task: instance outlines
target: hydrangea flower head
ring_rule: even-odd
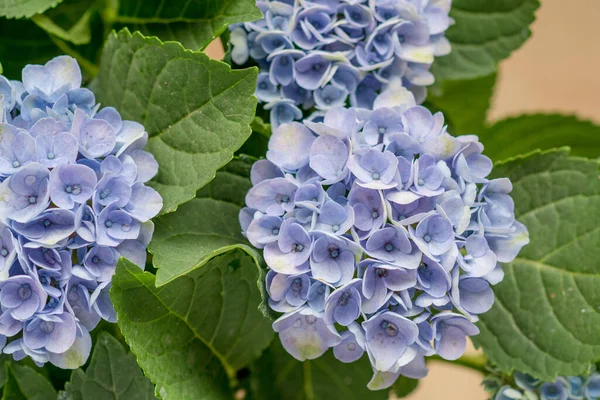
[[[476,316],[492,308],[494,297],[491,287],[504,278],[500,262],[511,262],[529,239],[526,227],[515,220],[510,181],[506,178],[488,179],[493,163],[482,153],[483,146],[474,135],[454,137],[447,133],[443,117],[417,105],[404,88],[396,87],[377,96],[375,110],[336,108],[329,110],[323,118],[283,124],[272,133],[266,159],[255,163],[250,174],[253,185],[246,197],[247,206],[239,214],[243,232],[252,244],[263,251],[269,270],[266,280],[270,308],[284,314],[273,325],[287,351],[300,360],[317,358],[330,348],[341,362],[352,362],[367,354],[374,372],[369,388],[380,389],[390,386],[400,374],[417,379],[427,375],[424,357],[436,354],[448,360],[457,359],[463,354],[468,336],[479,334]]]
[[[450,54],[450,44],[443,34],[454,21],[448,16],[452,0],[260,0],[256,3],[265,16],[263,20],[231,26],[232,60],[238,65],[244,64],[250,59],[259,64],[260,70],[256,93],[260,101],[266,103],[265,108],[271,111],[271,124],[275,127],[301,118],[303,109],[327,110],[350,103],[353,107],[372,108],[375,97],[392,79],[398,78],[413,92],[418,102],[425,100],[427,86],[433,84],[434,78],[429,69],[435,57]]]
[[[123,255],[144,269],[146,259],[146,249],[153,232],[152,218],[162,209],[162,196],[144,184],[157,173],[158,165],[151,154],[142,150],[149,138],[142,125],[135,122],[122,120],[117,110],[109,107],[100,110],[93,93],[81,86],[82,76],[77,62],[71,57],[59,56],[42,65],[28,65],[23,69],[22,81],[10,81],[0,75],[0,341],[5,352],[17,359],[29,356],[39,365],[48,361],[62,368],[77,368],[87,361],[91,345],[90,332],[102,319],[115,322],[116,316],[108,294],[118,259]]]

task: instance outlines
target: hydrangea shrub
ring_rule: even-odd
[[[27,65],[23,70],[21,82],[0,77],[0,304],[2,309],[0,331],[4,352],[18,360],[29,356],[39,365],[49,362],[63,368],[76,368],[86,363],[91,347],[90,333],[102,319],[115,323],[116,315],[109,296],[111,281],[119,257],[126,257],[144,269],[146,262],[146,249],[154,229],[151,220],[162,208],[162,197],[146,183],[157,173],[158,167],[153,155],[143,150],[149,136],[141,124],[122,119],[118,111],[111,107],[100,108],[90,90],[81,87],[82,75],[76,60],[68,56],[59,56],[42,65]]]
[[[275,311],[285,314],[272,324],[287,351],[301,361],[318,357],[331,347],[338,361],[354,362],[367,352],[375,374],[369,386],[375,389],[390,386],[400,374],[417,379],[427,375],[424,357],[436,354],[447,360],[457,360],[465,350],[466,338],[479,332],[473,322],[492,307],[494,296],[491,286],[503,279],[502,263],[510,262],[529,241],[527,227],[515,220],[511,181],[506,178],[486,179],[492,170],[492,161],[483,154],[483,147],[475,135],[453,137],[448,133],[441,113],[433,114],[423,107],[403,100],[411,97],[403,87],[393,87],[376,98],[374,110],[337,108],[329,110],[322,119],[281,125],[270,138],[267,159],[254,163],[251,174],[253,186],[246,196],[246,206],[239,215],[246,237],[256,247],[262,249],[269,271],[266,277],[269,305]]]
[[[135,398],[196,399],[306,399],[385,400],[407,396],[427,373],[431,359],[480,371],[491,399],[565,400],[600,399],[596,366],[600,359],[600,255],[599,126],[570,116],[538,114],[492,123],[486,117],[499,63],[528,39],[539,0],[129,0],[109,1],[45,0],[0,1],[0,369],[1,398],[124,400]],[[226,53],[223,63],[205,47],[219,37]],[[462,355],[469,340],[481,348],[481,353]]]
[[[256,95],[270,113],[271,124],[276,128],[280,124],[300,119],[303,114],[301,109],[308,110],[314,108],[324,111],[350,103],[353,107],[372,108],[376,96],[393,79],[401,79],[404,85],[412,91],[419,103],[423,102],[427,92],[426,87],[433,84],[434,76],[429,70],[435,57],[450,54],[451,46],[444,34],[453,21],[449,15],[452,0],[419,1],[406,0],[343,1],[339,0],[295,1],[260,0],[256,2],[265,17],[261,20],[231,26],[231,57],[234,63],[242,65],[251,60],[260,67]]]

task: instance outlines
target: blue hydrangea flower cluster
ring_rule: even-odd
[[[600,374],[596,373],[586,376],[559,377],[553,382],[542,382],[526,374],[515,372],[514,377],[515,387],[507,385],[501,387],[495,395],[494,400],[592,400],[600,399]]]
[[[22,81],[10,81],[0,75],[0,340],[4,352],[20,359],[29,356],[39,365],[48,361],[62,368],[77,368],[87,361],[91,345],[89,332],[103,319],[115,323],[116,317],[108,293],[119,256],[125,256],[143,268],[146,260],[146,249],[153,232],[152,218],[162,209],[162,197],[145,183],[157,173],[158,165],[151,154],[142,150],[149,138],[143,126],[135,122],[122,120],[117,110],[109,107],[100,110],[93,93],[81,86],[82,76],[77,62],[72,57],[60,56],[43,65],[27,65],[22,71]]]
[[[348,363],[359,359],[366,351],[375,372],[369,388],[378,389],[390,386],[400,374],[413,378],[422,378],[427,372],[423,357],[436,354],[448,360],[458,359],[465,351],[466,337],[480,332],[473,322],[493,305],[494,297],[491,287],[504,277],[500,262],[510,262],[529,240],[526,227],[515,220],[510,181],[506,178],[486,179],[492,170],[492,161],[482,154],[483,147],[475,135],[454,137],[447,133],[442,113],[434,114],[416,104],[409,91],[397,83],[374,100],[374,111],[356,108],[333,108],[323,118],[285,124],[274,131],[268,146],[267,159],[255,162],[251,171],[252,187],[245,198],[247,206],[239,213],[242,230],[252,245],[264,251],[264,258],[269,268],[266,280],[270,308],[284,314],[272,324],[287,352],[299,360],[318,358],[330,347],[338,360]]]
[[[376,95],[395,77],[402,79],[403,84],[413,92],[419,104],[425,99],[428,86],[434,83],[434,77],[429,70],[435,57],[450,54],[450,42],[443,36],[453,20],[448,16],[452,0],[258,0],[257,4],[265,16],[263,20],[231,26],[232,61],[244,65],[250,58],[259,64],[260,70],[256,94],[260,101],[266,103],[265,108],[271,110],[270,122],[274,127],[302,118],[301,107],[306,110],[312,109],[325,110],[346,105],[348,98],[352,107],[371,108]]]

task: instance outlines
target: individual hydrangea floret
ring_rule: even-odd
[[[515,372],[513,377],[515,386],[503,385],[495,393],[494,400],[529,400],[533,399],[550,400],[568,400],[572,399],[587,400],[595,400],[600,398],[600,374],[594,372],[588,375],[582,376],[559,377],[553,382],[544,382],[523,373]]]
[[[0,338],[4,353],[12,354],[16,360],[29,356],[38,365],[50,362],[62,368],[76,368],[86,363],[91,347],[90,333],[102,319],[115,323],[116,315],[108,294],[118,259],[123,255],[144,269],[146,261],[146,249],[154,229],[151,219],[162,209],[162,197],[145,183],[157,173],[158,165],[153,156],[143,149],[149,137],[140,123],[122,120],[116,109],[109,107],[101,109],[92,92],[81,87],[82,77],[77,61],[67,56],[59,56],[42,65],[28,65],[22,71],[22,81],[10,81],[0,75]]]
[[[428,86],[435,81],[429,69],[435,57],[450,54],[450,44],[444,33],[453,22],[449,15],[452,0],[258,0],[257,5],[265,15],[262,20],[230,26],[233,63],[242,65],[251,60],[261,68],[255,94],[271,113],[270,122],[274,127],[302,118],[302,109],[309,110],[315,108],[322,111],[349,104],[354,107],[372,108],[375,98],[394,79],[401,79],[403,85],[409,88],[419,104],[425,99]],[[386,116],[378,115],[371,120],[371,126]],[[365,128],[365,135],[372,135],[372,126]],[[392,118],[386,121],[392,125],[399,121]]]
[[[266,160],[257,161],[251,170],[252,187],[246,195],[246,207],[239,214],[243,232],[253,245],[264,250],[264,258],[270,269],[266,278],[269,305],[274,311],[284,313],[273,325],[287,351],[300,360],[317,358],[330,348],[341,362],[353,362],[366,353],[375,371],[369,388],[378,389],[390,386],[400,374],[416,379],[427,375],[424,358],[435,354],[453,361],[463,354],[468,336],[479,334],[476,317],[492,308],[495,297],[490,287],[503,279],[500,262],[510,262],[529,240],[527,229],[515,219],[510,182],[507,178],[488,179],[492,165],[476,135],[452,137],[448,134],[441,113],[433,114],[406,96],[407,89],[400,87],[381,94],[375,102],[379,107],[372,111],[359,108],[333,108],[320,118],[281,125],[271,136]]]

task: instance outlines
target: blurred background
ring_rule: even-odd
[[[600,18],[600,0],[541,0],[541,6],[537,13],[537,20],[532,26],[533,35],[522,47],[500,65],[499,76],[488,120],[494,121],[518,114],[542,112],[546,113],[557,112],[571,114],[600,124],[600,35],[597,31]],[[483,400],[489,397],[480,385],[482,378],[481,374],[462,367],[433,361],[429,364],[430,372],[408,400]],[[206,51],[214,58],[222,57],[221,43],[212,43]],[[467,351],[472,354],[477,351],[471,346]]]

